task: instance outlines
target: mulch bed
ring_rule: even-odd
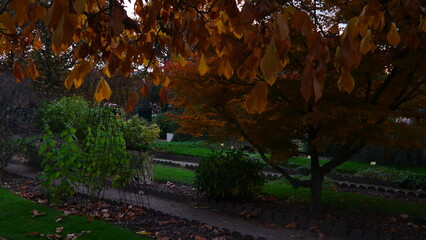
[[[72,197],[57,205],[50,204],[44,196],[39,180],[34,180],[11,174],[5,173],[4,179],[3,183],[0,183],[0,187],[6,188],[25,198],[62,211],[66,214],[78,215],[87,217],[88,221],[93,221],[93,219],[101,219],[105,221],[112,222],[117,225],[145,235],[153,239],[166,240],[190,239],[201,240],[211,239],[218,240],[237,240],[242,238],[234,236],[227,230],[218,228],[203,224],[194,224],[188,221],[178,219],[139,207],[107,201],[90,200],[87,196],[77,194],[76,196]]]

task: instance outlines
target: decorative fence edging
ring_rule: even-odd
[[[216,209],[219,211],[237,215],[239,215],[244,211],[249,212],[256,211],[257,215],[256,219],[281,226],[286,226],[287,224],[296,222],[300,229],[307,230],[316,225],[320,231],[331,236],[340,237],[351,240],[381,240],[392,239],[391,234],[382,234],[378,235],[377,233],[370,231],[364,231],[358,228],[349,228],[347,222],[343,220],[322,219],[322,220],[302,215],[296,216],[298,215],[289,214],[282,211],[277,211],[265,208],[246,208],[240,204],[234,204],[229,202],[214,200],[207,200],[203,198],[194,198],[178,193],[170,192],[143,187],[143,190],[147,193],[159,197],[180,202],[184,202],[189,203],[196,202],[201,206],[207,206],[212,209]],[[248,235],[244,235],[243,239],[256,239],[252,236]],[[232,235],[237,236],[242,236],[242,234],[238,232],[232,232]],[[259,237],[255,240],[260,240],[264,239],[263,237]]]

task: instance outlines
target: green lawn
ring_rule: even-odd
[[[426,208],[424,204],[420,204],[409,202],[391,200],[384,198],[362,195],[330,191],[324,190],[322,202],[324,207],[326,208],[330,207],[340,209],[346,209],[358,211],[372,212],[374,213],[388,215],[397,215],[405,213],[413,216],[426,217]],[[195,178],[195,173],[190,170],[180,168],[170,167],[162,165],[154,165],[154,180],[164,182],[170,181],[175,183],[179,183],[194,186]],[[280,198],[296,198],[301,201],[307,203],[309,199],[309,189],[301,188],[296,190],[284,180],[276,180],[265,184],[264,189],[264,193]]]
[[[156,142],[150,145],[152,147],[156,147],[169,152],[176,155],[184,155],[198,157],[205,157],[212,153],[213,153],[213,149],[217,149],[221,147],[216,145],[212,145],[210,149],[209,144],[200,141],[198,142]],[[336,168],[336,170],[345,173],[353,173],[367,169],[370,165],[369,163],[357,162],[352,161],[348,161]],[[303,157],[292,157],[287,163],[288,166],[293,167],[306,166],[310,166],[310,159]],[[397,170],[405,171],[409,174],[426,174],[426,168],[418,167],[398,167]],[[321,159],[319,164],[323,165],[330,160],[325,159]],[[395,167],[389,166],[384,166],[380,165],[381,167],[387,168],[394,171]],[[257,157],[260,158],[256,153]]]
[[[10,240],[45,239],[38,236],[29,236],[28,234],[32,232],[37,232],[46,235],[56,233],[56,228],[63,227],[63,232],[57,234],[64,236],[73,233],[79,233],[82,231],[90,231],[90,233],[85,233],[77,239],[103,240],[112,239],[110,240],[121,239],[148,239],[136,234],[108,223],[96,220],[92,222],[87,221],[86,217],[70,216],[64,217],[63,220],[57,223],[54,221],[63,213],[59,211],[19,197],[7,190],[0,188],[0,238],[2,237]],[[42,216],[34,216],[31,212],[35,209],[42,213],[47,213]]]

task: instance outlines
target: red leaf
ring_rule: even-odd
[[[134,110],[139,99],[139,94],[135,92],[133,92],[129,98],[126,104],[125,105],[126,112],[129,113],[133,112],[133,110]]]

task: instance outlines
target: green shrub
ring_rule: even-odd
[[[76,129],[76,134],[80,139],[85,133],[83,132],[87,129],[90,115],[91,115],[92,111],[87,101],[80,97],[64,97],[59,100],[44,104],[40,111],[38,112],[37,117],[37,124],[40,126],[49,125],[50,130],[55,134],[59,134],[63,132],[62,131],[71,127]]]
[[[252,197],[261,191],[265,182],[265,178],[262,172],[264,166],[256,160],[249,157],[241,151],[227,151],[229,152],[218,151],[201,160],[196,171],[196,189],[201,193],[206,194],[209,198],[224,199],[247,198]]]
[[[160,138],[165,139],[167,133],[173,133],[180,127],[174,122],[173,122],[168,115],[164,113],[160,113],[155,117],[154,121],[158,126],[160,129]]]
[[[386,168],[375,166],[371,166],[364,170],[358,171],[355,174],[355,176],[372,178],[387,181],[395,181],[399,179],[407,173],[404,172],[399,170]]]
[[[397,181],[396,183],[397,183],[399,187],[409,189],[421,189],[426,190],[426,175],[422,175],[418,174],[420,175],[412,175],[404,176]]]
[[[146,120],[137,116],[134,116],[128,120],[124,124],[124,138],[126,142],[127,149],[137,150],[146,149],[148,144],[152,143],[159,137],[160,129],[157,124],[153,124],[149,126]]]

